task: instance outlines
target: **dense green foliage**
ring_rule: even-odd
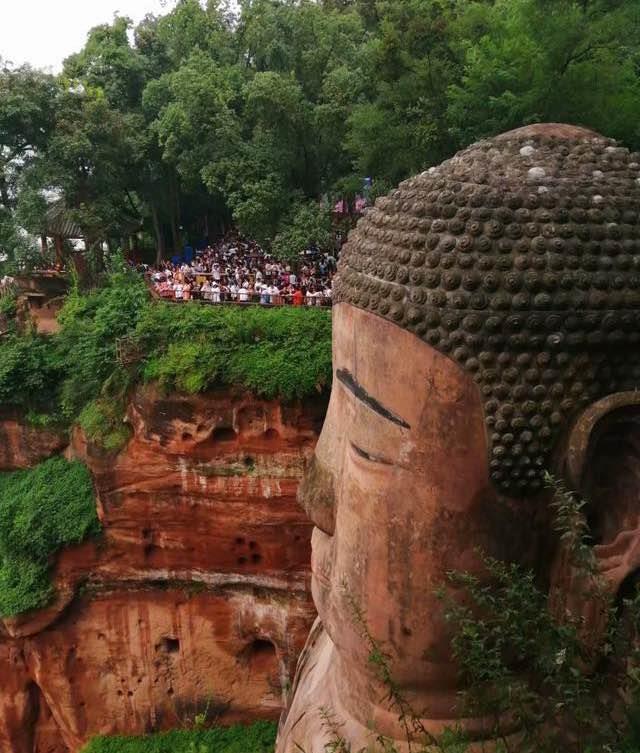
[[[479,138],[535,121],[566,121],[588,126],[622,140],[631,148],[640,148],[640,5],[628,0],[271,0],[242,0],[231,15],[227,3],[180,0],[165,17],[146,17],[130,36],[131,23],[122,17],[92,30],[83,49],[66,61],[62,76],[55,77],[25,68],[0,70],[0,251],[25,255],[27,242],[17,225],[39,232],[43,225],[44,189],[55,188],[90,242],[100,238],[127,245],[129,233],[140,228],[160,255],[234,222],[245,232],[289,257],[309,242],[327,243],[327,207],[341,197],[351,201],[367,175],[374,179],[374,195]]]
[[[85,294],[74,288],[59,315],[61,331],[53,336],[13,333],[0,340],[0,403],[20,409],[35,423],[52,422],[68,424],[78,420],[91,440],[110,452],[125,445],[130,432],[122,419],[128,390],[139,380],[156,380],[166,389],[193,393],[224,386],[245,388],[262,397],[292,399],[329,387],[331,378],[331,315],[327,310],[306,307],[278,309],[201,306],[198,302],[182,305],[153,301],[138,274],[114,271],[101,288]],[[134,360],[124,366],[118,358],[118,343],[124,340],[136,353]]]
[[[92,401],[83,408],[78,418],[78,422],[90,442],[108,452],[116,452],[126,445],[132,434],[131,428],[124,420],[126,405],[124,395],[100,398]]]
[[[265,309],[256,306],[246,310],[233,307],[203,307],[196,304],[183,306],[178,309],[169,304],[155,304],[145,308],[135,333],[146,355],[143,373],[147,380],[157,380],[167,389],[188,392],[199,392],[217,385],[240,386],[267,398],[281,397],[289,399],[312,393],[328,385],[331,378],[331,320],[329,312],[302,308]]]
[[[36,413],[55,412],[57,405],[57,395],[62,374],[54,342],[51,338],[29,334],[21,336],[15,332],[0,340],[0,404],[20,408],[26,413]]]
[[[8,294],[6,295],[0,296],[0,320],[4,319],[5,321],[9,321],[15,318],[17,311],[17,296],[15,295]]]
[[[175,731],[142,737],[105,737],[95,738],[83,749],[83,753],[273,753],[277,728],[275,723],[267,722],[257,722],[249,726],[217,727],[209,730],[201,729]]]
[[[619,753],[637,753],[640,745],[640,678],[638,671],[640,656],[635,642],[640,622],[640,598],[627,599],[604,616],[608,628],[598,642],[586,634],[584,618],[569,611],[561,617],[549,609],[548,595],[536,582],[535,575],[512,564],[486,559],[485,563],[493,581],[491,589],[469,574],[452,574],[451,583],[471,595],[470,606],[450,605],[448,617],[456,626],[453,647],[469,689],[463,697],[464,712],[496,719],[507,713],[523,734],[520,743],[510,748],[518,753],[578,753],[604,751]],[[581,596],[595,608],[604,609],[594,593]],[[497,720],[494,736],[500,736]]]
[[[53,595],[53,588],[49,579],[50,558],[64,546],[78,543],[99,531],[91,478],[88,469],[80,462],[69,462],[59,457],[44,462],[32,469],[0,474],[0,617],[13,615],[46,605]]]

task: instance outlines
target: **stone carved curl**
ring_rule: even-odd
[[[473,145],[441,165],[408,180],[376,203],[352,232],[342,254],[333,297],[367,309],[411,331],[473,374],[484,400],[490,448],[490,475],[497,488],[512,497],[540,490],[555,441],[578,411],[600,397],[640,385],[640,156],[588,130],[555,124],[543,124],[520,129]]]

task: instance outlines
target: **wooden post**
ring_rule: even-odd
[[[61,235],[58,234],[54,236],[56,259],[55,264],[57,269],[63,269],[63,240]]]

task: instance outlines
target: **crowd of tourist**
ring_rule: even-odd
[[[16,288],[15,283],[15,278],[9,275],[5,275],[0,278],[0,296],[14,293]]]
[[[164,299],[180,302],[195,300],[216,304],[226,302],[241,304],[312,306],[331,305],[331,287],[337,259],[331,254],[308,248],[296,263],[278,261],[262,249],[260,245],[233,232],[215,243],[198,250],[186,247],[183,254],[161,264],[159,268],[149,269],[150,278],[157,294]]]

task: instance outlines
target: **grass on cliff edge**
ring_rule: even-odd
[[[83,749],[82,753],[273,753],[277,728],[276,723],[261,721],[248,726],[237,725],[229,727],[218,727],[207,730],[174,731],[141,737],[96,737]]]
[[[14,333],[0,340],[0,404],[17,408],[38,424],[80,422],[91,440],[109,450],[117,450],[128,438],[122,427],[122,411],[127,390],[138,381],[157,381],[165,390],[195,393],[218,387],[232,387],[250,390],[259,397],[289,399],[304,397],[331,385],[331,312],[309,307],[269,309],[260,307],[210,306],[195,303],[177,304],[152,301],[140,276],[120,269],[109,276],[102,287],[88,293],[72,290],[59,316],[60,332],[52,336]],[[125,369],[117,360],[117,343],[127,337],[140,358]]]
[[[32,469],[0,474],[0,617],[6,617],[44,606],[52,599],[54,592],[49,575],[53,555],[66,545],[76,544],[99,531],[92,481],[88,469],[78,461],[70,462],[57,456],[40,464]]]

